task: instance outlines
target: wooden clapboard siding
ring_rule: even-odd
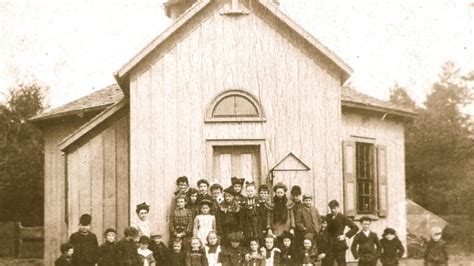
[[[90,117],[88,116],[81,119],[77,118],[59,123],[53,123],[49,124],[43,128],[44,140],[44,153],[45,157],[44,174],[44,206],[45,210],[44,221],[45,238],[44,265],[52,265],[54,261],[60,254],[58,246],[67,240],[68,236],[67,233],[65,195],[66,180],[65,175],[65,161],[64,156],[57,146],[62,140],[87,121]]]
[[[401,121],[387,119],[383,119],[383,115],[377,116],[372,114],[362,113],[358,114],[350,111],[344,111],[342,117],[342,129],[341,134],[342,140],[361,141],[370,141],[377,145],[382,145],[386,147],[387,167],[386,171],[387,175],[388,214],[385,218],[381,218],[372,224],[371,229],[376,232],[382,232],[387,227],[391,227],[396,229],[398,235],[403,242],[406,243],[406,214],[405,171],[404,144],[404,127]]]
[[[129,198],[128,165],[128,110],[122,110],[112,116],[102,125],[94,129],[81,139],[79,143],[66,150],[67,164],[67,182],[68,226],[67,230],[68,236],[76,231],[79,217],[86,212],[92,215],[91,229],[97,236],[99,242],[103,242],[103,233],[106,228],[115,228],[121,236],[124,229],[129,223],[129,208],[128,202]]]
[[[260,151],[263,155],[262,169],[270,169],[291,151],[303,160],[311,169],[308,173],[311,177],[308,192],[316,194],[316,205],[325,213],[327,200],[334,198],[342,200],[342,172],[340,162],[340,99],[341,81],[326,63],[307,51],[307,45],[284,27],[262,10],[249,8],[249,16],[227,16],[219,14],[224,10],[221,1],[215,1],[204,11],[195,17],[186,30],[182,30],[133,70],[130,75],[131,171],[131,207],[146,200],[151,206],[150,218],[158,229],[167,233],[167,222],[170,204],[175,187],[175,179],[181,175],[188,175],[193,186],[199,178],[212,178],[207,168],[209,155],[205,144],[212,140],[264,140]],[[265,112],[266,122],[232,123],[204,123],[204,116],[209,104],[219,93],[232,89],[242,89],[254,95],[261,103]],[[132,207],[130,215],[136,216]]]

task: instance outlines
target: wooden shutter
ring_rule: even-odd
[[[356,204],[357,200],[356,183],[356,143],[352,141],[343,141],[343,152],[344,190],[344,207],[345,215],[353,217],[357,214]]]
[[[378,215],[381,217],[386,217],[388,212],[388,208],[387,177],[387,151],[386,146],[382,145],[377,145],[377,185],[378,191],[377,195],[378,203]]]

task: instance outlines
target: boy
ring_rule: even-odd
[[[314,241],[320,229],[320,216],[318,211],[313,205],[312,196],[306,194],[303,198],[304,205],[296,210],[295,221],[297,229],[301,232],[304,238],[308,238]]]
[[[449,258],[446,248],[446,242],[442,238],[442,229],[436,226],[430,229],[430,235],[431,238],[427,244],[426,243],[426,248],[424,254],[424,259],[425,265],[430,266],[447,266]]]
[[[185,262],[186,255],[182,247],[182,241],[179,239],[175,239],[172,243],[173,250],[171,254],[170,255],[169,266],[184,266],[186,265]]]
[[[204,179],[200,179],[197,183],[198,191],[197,205],[200,205],[200,202],[204,200],[213,201],[213,197],[208,193],[209,189],[209,183],[208,181]]]
[[[72,256],[74,252],[73,245],[69,243],[64,243],[60,245],[60,249],[61,255],[55,262],[55,266],[65,266],[72,265],[72,260],[71,256]]]
[[[242,204],[244,200],[244,196],[240,193],[242,193],[243,185],[245,181],[245,179],[243,178],[232,177],[231,180],[232,187],[235,192],[235,199],[237,203],[241,205]]]
[[[261,218],[258,214],[259,203],[255,194],[255,182],[249,182],[246,187],[247,197],[245,197],[242,206],[243,214],[242,212],[244,225],[243,228],[245,237],[247,240],[251,238],[259,238],[262,231],[260,218]]]
[[[152,233],[151,236],[151,240],[152,240],[148,248],[152,251],[157,265],[166,265],[169,259],[168,256],[169,256],[167,247],[166,246],[162,241],[162,234],[158,233]]]
[[[216,183],[212,185],[211,184],[210,191],[211,192],[213,199],[213,204],[212,213],[216,214],[215,213],[219,205],[224,201],[223,192],[223,188],[220,184]]]
[[[346,241],[346,239],[353,237],[358,231],[358,227],[354,222],[344,215],[340,213],[339,204],[336,200],[331,200],[328,205],[331,212],[327,215],[328,225],[328,230],[330,241],[333,244],[329,253],[331,255],[328,259],[329,265],[333,265],[335,260],[339,266],[343,266],[347,265],[345,257],[348,247]],[[349,227],[349,231],[344,234],[345,227]]]
[[[92,218],[89,214],[84,214],[80,217],[79,226],[79,230],[71,235],[69,242],[74,246],[74,252],[72,256],[72,265],[82,266],[95,265],[97,261],[99,253],[99,247],[97,238],[95,234],[90,231],[90,226]]]
[[[381,249],[381,245],[378,236],[374,232],[370,231],[371,220],[368,216],[363,216],[360,220],[362,227],[361,231],[355,235],[351,248],[352,253],[355,259],[359,259],[358,262],[358,266],[375,266],[380,255]]]
[[[176,238],[184,240],[188,243],[187,240],[192,236],[193,222],[193,215],[191,210],[185,208],[186,202],[186,197],[183,195],[181,195],[176,198],[176,209],[171,213],[170,218],[170,233],[171,237],[170,240],[176,239]]]
[[[241,233],[233,232],[235,233],[230,233],[228,236],[228,240],[229,240],[231,244],[229,248],[224,249],[221,254],[222,258],[221,263],[222,261],[222,265],[229,266],[240,266],[243,264],[244,260],[244,256],[246,253],[244,249],[240,246],[242,241],[244,237]]]
[[[98,265],[101,266],[112,266],[117,265],[117,261],[116,254],[117,253],[116,246],[116,231],[113,229],[109,228],[105,230],[104,235],[106,240],[100,247],[100,253],[98,261]]]
[[[258,209],[258,213],[261,225],[260,226],[262,230],[262,235],[266,235],[267,231],[266,229],[267,225],[267,218],[269,206],[269,187],[265,184],[263,184],[259,186],[258,191],[259,194],[258,199],[259,204]]]
[[[329,236],[327,228],[328,224],[327,220],[325,216],[321,216],[321,228],[318,234],[317,241],[318,253],[319,253],[318,257],[322,260],[322,266],[327,266],[331,265],[332,266],[329,262],[329,258],[330,244]]]
[[[138,237],[138,233],[139,233],[137,229],[133,227],[129,227],[124,230],[125,237],[117,243],[117,265],[124,266],[129,266],[136,265],[140,262],[138,257],[136,241]]]

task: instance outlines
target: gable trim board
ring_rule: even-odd
[[[117,82],[126,95],[128,94],[129,86],[128,78],[131,70],[135,68],[139,64],[156,49],[164,43],[175,33],[183,27],[201,11],[205,8],[212,2],[219,1],[217,0],[202,0],[197,2],[189,9],[185,12],[167,29],[144,48],[127,63],[113,74]],[[314,48],[327,58],[338,68],[341,74],[340,78],[342,84],[349,78],[352,73],[352,69],[336,55],[301,27],[293,21],[281,11],[279,9],[277,5],[267,0],[250,0],[251,3],[255,3],[263,7],[268,14],[272,15],[285,25],[312,47]]]
[[[307,171],[311,170],[304,162],[291,152],[288,154],[275,165],[270,171]],[[287,162],[290,162],[291,159],[297,163],[297,165],[290,168],[280,167],[283,165]]]

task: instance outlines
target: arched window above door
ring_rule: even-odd
[[[261,122],[265,121],[262,107],[255,97],[249,93],[241,90],[229,90],[220,94],[213,100],[208,108],[205,121],[208,122]]]

